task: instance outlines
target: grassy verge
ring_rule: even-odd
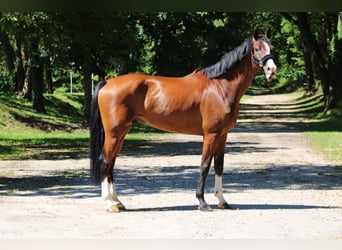
[[[33,111],[30,102],[0,93],[0,160],[50,159],[48,160],[88,157],[89,129],[82,125],[83,121],[82,106],[83,108],[83,96],[76,94],[71,95],[63,94],[45,95],[46,114],[39,114]],[[151,138],[155,134],[159,134],[159,131],[140,125],[135,125],[130,133],[125,140],[132,141],[142,140]]]
[[[326,159],[334,163],[342,164],[342,116],[334,114],[332,115],[327,115],[326,117],[320,118],[308,123],[309,123],[304,130],[304,134],[308,137],[318,151],[321,152]]]
[[[33,111],[31,107],[31,103],[15,97],[0,93],[0,113],[1,117],[0,124],[0,160],[6,160],[45,159],[54,159],[75,157],[82,150],[86,150],[88,138],[87,131],[82,125],[82,95],[45,95],[45,101],[47,114],[39,114]]]
[[[89,134],[88,129],[82,125],[83,119],[82,111],[83,95],[78,95],[58,94],[45,96],[47,113],[45,114],[38,114],[32,111],[31,104],[27,101],[0,93],[0,160],[52,159],[62,159],[88,157],[88,148]],[[323,114],[323,106],[320,96],[313,97],[302,97],[295,101],[298,112],[290,114],[296,116],[302,120],[297,126],[310,140],[315,148],[328,160],[337,164],[342,164],[342,110],[333,110]],[[126,141],[133,141],[148,140],[156,136],[160,136],[161,132],[143,125],[134,125],[132,129],[126,138]],[[249,95],[245,95],[244,100],[248,99]]]
[[[301,102],[299,104],[300,111],[299,114],[302,118],[302,122],[298,123],[297,127],[308,137],[312,144],[324,157],[324,158],[333,163],[340,164],[342,163],[342,112],[341,108],[339,109],[331,110],[323,114],[324,107],[320,96],[315,96],[313,97],[301,98]]]
[[[305,132],[305,133],[310,139],[313,143],[316,149],[320,151],[324,156],[326,159],[332,162],[337,164],[337,163],[341,164],[342,162],[342,132]]]

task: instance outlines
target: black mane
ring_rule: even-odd
[[[216,63],[214,63],[216,64],[197,70],[202,72],[209,78],[216,78],[221,76],[229,70],[236,66],[236,64],[240,62],[247,54],[247,53],[251,51],[252,47],[252,37],[250,37],[245,40],[242,44],[231,51],[225,54],[221,59],[221,60]]]

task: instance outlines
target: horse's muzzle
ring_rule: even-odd
[[[273,77],[276,73],[277,71],[277,67],[274,62],[273,58],[269,58],[265,63],[263,67],[264,72],[266,79],[268,82],[272,82],[273,78]]]

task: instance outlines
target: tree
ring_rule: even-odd
[[[331,69],[332,77],[330,78],[334,79],[332,83],[334,91],[333,92],[332,102],[331,106],[338,105],[342,100],[342,71],[341,73],[342,65],[342,12],[339,12],[337,17],[338,21],[337,20],[336,34],[333,35],[332,44],[331,62],[332,66],[332,71]]]
[[[24,66],[23,45],[23,41],[26,39],[23,39],[24,30],[22,28],[26,26],[23,18],[24,14],[16,12],[11,13],[7,12],[8,13],[0,13],[0,27],[2,52],[4,53],[6,58],[5,63],[8,73],[12,76],[12,80],[16,83],[12,87],[13,91],[18,93],[23,91],[25,79],[25,74],[26,70]],[[28,99],[31,99],[31,92],[27,93],[25,92],[24,96]]]
[[[150,61],[153,68],[153,72],[157,74],[172,76],[179,76],[187,74],[199,67],[207,66],[216,62],[222,55],[241,43],[247,36],[251,35],[253,28],[244,29],[252,25],[244,19],[248,14],[242,13],[204,12],[159,12],[157,13],[150,13],[141,15],[140,24],[145,37],[145,41],[149,44],[150,54],[153,54]]]
[[[342,99],[342,96],[340,88],[341,82],[341,70],[338,70],[341,65],[341,56],[342,48],[338,34],[338,24],[340,14],[334,13],[318,13],[310,14],[303,12],[296,13],[283,13],[283,16],[296,25],[301,35],[302,44],[306,71],[309,78],[316,78],[320,80],[323,91],[325,104],[326,109],[335,108]]]
[[[72,63],[81,71],[83,76],[84,90],[85,95],[84,100],[84,122],[88,123],[90,114],[91,94],[91,73],[99,74],[100,78],[104,78],[108,71],[117,66],[120,62],[129,60],[132,47],[136,45],[135,32],[135,27],[129,14],[115,13],[94,13],[80,12],[78,13],[57,13],[51,14],[56,30],[56,46],[50,51],[54,51],[56,64],[65,65]]]
[[[26,13],[17,12],[12,13],[2,13],[1,18],[1,25],[3,33],[2,38],[6,47],[6,55],[8,68],[10,73],[15,75],[14,79],[16,80],[15,89],[21,95],[32,102],[33,109],[39,112],[45,112],[43,93],[44,86],[43,75],[43,69],[42,52],[44,49],[44,37],[50,33],[49,28],[50,26],[47,13],[38,12]]]
[[[296,82],[303,82],[301,78],[306,72],[307,89],[311,91],[315,89],[315,83],[318,79],[322,85],[327,106],[334,106],[341,98],[341,50],[341,20],[341,13],[278,13],[260,12],[254,13],[192,12],[120,13],[97,13],[87,12],[67,13],[21,12],[0,13],[0,64],[5,66],[0,69],[0,77],[8,77],[7,82],[13,82],[12,89],[33,102],[33,108],[39,112],[44,112],[44,103],[43,92],[53,92],[51,65],[59,71],[69,70],[71,66],[82,75],[84,94],[84,120],[86,124],[90,114],[91,88],[91,74],[95,73],[101,78],[138,71],[143,73],[176,76],[188,74],[197,68],[213,64],[224,54],[238,45],[253,32],[254,28],[258,27],[262,30],[272,27],[272,42],[276,49],[276,57],[280,65],[278,75],[283,81]],[[255,83],[260,85],[265,83],[257,77]],[[54,72],[54,78],[62,78]]]

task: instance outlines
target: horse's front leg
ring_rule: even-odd
[[[214,152],[216,148],[216,144],[217,136],[216,134],[209,134],[204,136],[202,154],[202,158],[200,168],[200,175],[196,192],[196,196],[198,199],[200,204],[198,209],[202,211],[211,211],[210,207],[207,203],[204,198],[204,191],[206,179],[209,172],[210,167],[213,156],[213,152]]]
[[[222,188],[222,180],[224,161],[224,157],[226,140],[227,136],[225,134],[225,136],[220,139],[222,140],[219,140],[214,158],[215,179],[215,185],[214,189],[215,195],[218,199],[219,201],[218,208],[223,209],[232,209],[224,198]]]
[[[208,156],[202,160],[200,168],[200,176],[196,192],[196,196],[198,199],[200,204],[198,208],[199,210],[204,211],[211,211],[211,209],[209,205],[206,202],[204,198],[204,190],[206,178],[208,174],[209,171],[212,158],[212,156]]]

